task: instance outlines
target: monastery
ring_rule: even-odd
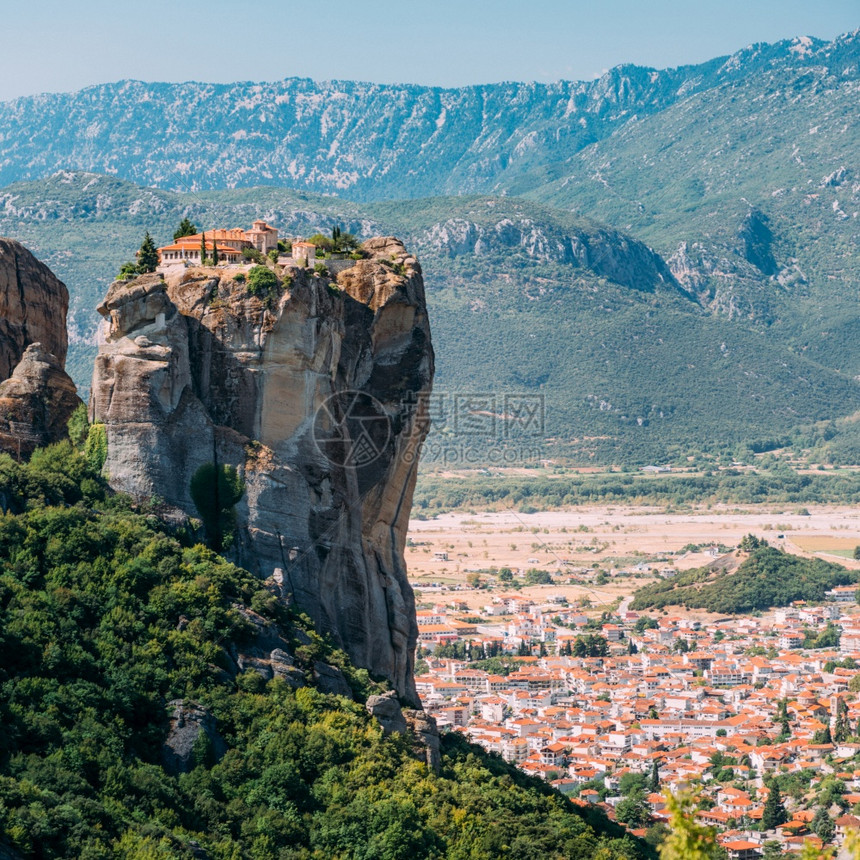
[[[241,228],[217,229],[178,238],[175,242],[158,249],[160,267],[165,267],[184,264],[189,265],[202,265],[201,257],[202,247],[205,241],[206,254],[211,255],[213,248],[217,248],[219,261],[229,263],[243,263],[243,250],[253,248],[265,255],[273,249],[278,249],[278,229],[259,219],[253,222],[251,229],[247,230]],[[292,244],[292,262],[304,266],[313,266],[315,261],[315,246],[311,243],[297,241]]]

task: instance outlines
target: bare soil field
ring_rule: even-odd
[[[486,590],[465,587],[470,574],[478,573],[488,580],[487,570],[509,567],[515,572],[535,568],[549,571],[556,581],[553,585],[522,587],[519,591],[545,601],[550,595],[564,595],[571,603],[585,597],[596,607],[625,597],[652,579],[651,570],[684,570],[709,563],[722,547],[734,547],[750,532],[793,554],[822,557],[828,550],[840,553],[829,559],[860,570],[860,562],[845,557],[846,551],[860,544],[860,509],[849,507],[826,506],[784,510],[767,507],[716,507],[675,514],[662,509],[619,505],[589,507],[525,514],[511,511],[470,514],[451,512],[429,520],[411,520],[406,558],[410,581],[430,598],[436,588],[459,586],[457,598],[472,609],[490,601]],[[595,581],[595,566],[609,574],[608,582],[598,585]],[[618,569],[629,571],[623,578],[612,574]]]

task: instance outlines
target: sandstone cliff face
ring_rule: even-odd
[[[69,300],[67,288],[51,271],[20,244],[10,239],[0,238],[0,380],[8,378],[21,359],[28,345],[35,342],[41,343],[44,350],[55,356],[60,366],[64,366],[67,349],[66,320]]]
[[[73,381],[65,372],[54,355],[45,352],[40,342],[28,346],[11,377],[0,384],[0,449],[21,458],[27,458],[34,449],[59,440],[65,436],[68,419],[80,403]]]
[[[418,703],[412,676],[412,656],[417,635],[413,596],[402,559],[420,445],[427,430],[424,396],[430,390],[434,365],[420,266],[398,240],[382,238],[364,244],[371,257],[339,275],[337,283],[308,270],[286,269],[278,288],[258,296],[226,269],[190,269],[113,284],[99,310],[107,324],[93,374],[91,417],[106,424],[108,443],[106,471],[114,487],[139,497],[156,495],[193,517],[198,516],[189,489],[192,476],[204,463],[232,464],[244,478],[246,492],[237,507],[236,560],[262,577],[283,581],[283,589],[364,668],[390,679],[403,699]]]
[[[80,402],[73,382],[63,369],[67,348],[66,316],[68,307],[68,293],[64,284],[43,264],[21,245],[10,239],[0,239],[0,381],[0,425],[0,450],[20,458],[29,456],[35,448],[57,441],[65,435],[67,421]]]

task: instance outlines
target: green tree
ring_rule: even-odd
[[[573,645],[573,656],[578,657],[601,657],[608,656],[609,652],[608,641],[602,636],[594,634],[590,634],[586,636],[577,636]]]
[[[832,775],[828,775],[822,779],[818,791],[818,803],[826,809],[829,809],[834,803],[844,808],[848,805],[844,796],[846,789],[845,783],[837,777]]]
[[[197,231],[196,226],[185,216],[180,223],[178,229],[174,232],[173,237],[174,242],[183,237],[196,235]]]
[[[526,571],[525,579],[528,584],[550,584],[553,582],[551,574],[548,571],[534,568],[532,568]]]
[[[509,582],[513,580],[513,575],[512,570],[508,567],[502,567],[498,572],[498,579],[503,582]]]
[[[87,412],[87,408],[82,402],[75,410],[70,417],[67,426],[68,435],[73,445],[77,448],[81,448],[85,443],[89,430],[89,424]]]
[[[271,295],[277,288],[278,284],[277,277],[273,271],[266,266],[262,265],[254,265],[248,273],[247,280],[248,291],[253,295],[265,297]]]
[[[139,273],[147,273],[154,272],[159,262],[158,252],[154,242],[148,231],[146,231],[145,236],[138,252],[137,259],[137,265]]]
[[[118,280],[129,280],[134,278],[139,274],[138,265],[136,262],[128,261],[122,264],[118,276],[117,275]]]
[[[213,236],[212,258],[211,256],[212,261],[212,265],[218,265],[219,261],[219,255],[217,247],[217,243]]]
[[[655,759],[652,764],[648,785],[648,788],[651,793],[657,793],[660,789],[659,764]]]
[[[855,547],[853,554],[853,558],[857,560],[860,560],[860,545],[859,545]]]
[[[205,265],[207,258],[207,247],[206,242],[205,231],[201,231],[200,263],[201,265]]]
[[[658,849],[660,860],[718,860],[722,852],[716,838],[716,832],[714,828],[701,825],[696,819],[697,804],[693,795],[689,792],[682,792],[676,795],[666,791],[664,795],[669,816],[669,833]]]
[[[234,466],[225,464],[217,466],[212,462],[201,465],[195,472],[190,482],[190,495],[202,519],[210,547],[217,552],[232,538],[232,530],[235,524],[235,506],[244,494],[244,483]]]
[[[767,541],[749,533],[743,537],[738,548],[744,552],[751,552],[769,545]]]
[[[815,732],[813,736],[812,742],[817,745],[832,744],[833,740],[830,728],[828,725],[823,728]]]
[[[638,828],[646,825],[650,820],[650,811],[641,788],[637,788],[618,803],[615,809],[617,821],[630,827]]]
[[[848,708],[843,697],[839,696],[837,702],[837,710],[833,734],[833,739],[837,744],[845,741],[850,737],[851,733],[848,718]]]
[[[788,820],[788,816],[782,800],[778,784],[776,780],[772,780],[768,785],[768,796],[764,806],[762,817],[762,830],[771,830]]]
[[[783,741],[789,739],[791,735],[790,720],[787,708],[787,700],[783,697],[778,706],[775,720],[780,726],[780,739]]]
[[[826,843],[832,842],[835,835],[835,825],[824,806],[820,806],[816,811],[811,824],[812,830]]]
[[[765,860],[780,860],[783,856],[782,844],[776,840],[768,840],[763,843],[762,850],[763,848],[762,855]]]
[[[640,635],[647,629],[657,629],[659,626],[658,622],[652,617],[644,615],[638,618],[634,626],[634,632]]]

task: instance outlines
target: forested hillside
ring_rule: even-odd
[[[858,582],[858,574],[841,566],[818,559],[806,559],[783,552],[765,544],[756,546],[733,571],[705,568],[685,572],[667,580],[659,581],[638,590],[631,605],[633,609],[661,608],[672,605],[706,609],[718,613],[742,613],[787,606],[796,601],[821,602],[829,588]]]
[[[453,736],[444,736],[438,775],[417,757],[410,737],[385,736],[362,702],[383,689],[332,647],[259,581],[197,543],[188,532],[170,532],[155,515],[157,508],[134,508],[126,497],[111,494],[99,474],[100,448],[92,441],[84,451],[64,443],[37,452],[26,466],[0,455],[0,851],[3,857],[144,860],[154,857],[273,860],[292,858],[534,858],[645,858],[649,849],[595,812],[584,813],[548,787]],[[266,661],[252,657],[264,645],[279,644]]]

